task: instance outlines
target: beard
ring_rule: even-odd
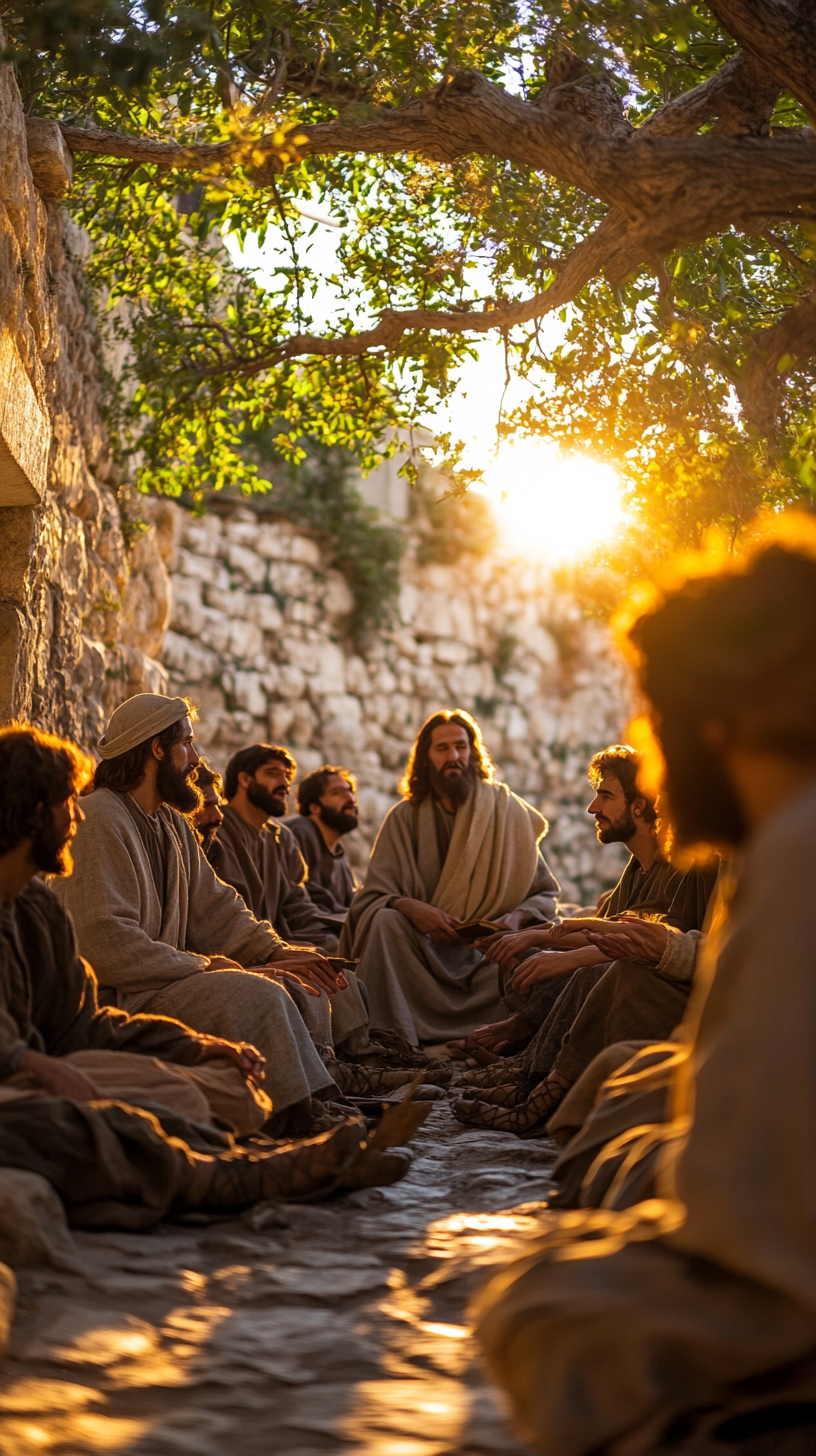
[[[704,844],[718,849],[734,849],[744,841],[748,832],[748,825],[742,808],[733,789],[719,753],[705,742],[695,726],[674,721],[670,727],[662,726],[660,736],[666,767],[665,799],[677,842],[686,847]]]
[[[457,805],[464,803],[472,793],[476,778],[476,770],[473,764],[469,763],[462,769],[437,770],[434,765],[429,763],[429,777],[432,790],[437,797],[444,798]]]
[[[73,870],[73,860],[71,850],[71,840],[73,836],[73,827],[66,836],[56,829],[49,814],[33,840],[31,853],[38,870],[45,874],[63,876],[69,876]]]
[[[596,817],[596,832],[598,841],[603,844],[627,842],[636,831],[636,824],[628,806],[624,815],[620,820],[612,821]]]
[[[216,838],[220,825],[214,824],[205,826],[205,828],[199,830],[201,837],[201,848],[206,856]]]
[[[263,810],[269,816],[281,817],[287,812],[288,800],[288,793],[266,789],[263,785],[254,780],[247,787],[247,797],[253,806]]]
[[[196,784],[190,781],[190,775],[195,772],[194,767],[186,771],[174,766],[168,757],[159,759],[156,782],[157,791],[162,802],[184,814],[193,814],[200,811],[204,802],[203,794]]]
[[[319,811],[321,821],[328,827],[341,835],[345,835],[355,829],[358,824],[358,816],[356,811],[350,809],[336,810],[332,808],[328,808],[320,804]]]

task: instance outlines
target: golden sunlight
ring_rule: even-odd
[[[574,562],[587,555],[598,544],[613,534],[625,522],[620,483],[613,468],[587,456],[561,454],[552,443],[529,438],[504,444],[484,472],[484,484],[473,487],[491,499],[506,548],[556,563]]]

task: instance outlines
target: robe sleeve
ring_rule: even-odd
[[[187,935],[188,950],[210,957],[219,955],[233,959],[243,966],[264,965],[271,960],[283,943],[269,922],[257,919],[235,890],[217,877],[195,837],[181,817],[176,815],[187,858],[190,896]]]
[[[693,979],[699,944],[703,937],[700,931],[694,930],[683,932],[669,925],[669,935],[665,949],[656,968],[658,975],[667,980],[689,985]]]
[[[556,897],[560,891],[560,887],[543,855],[539,849],[535,876],[527,895],[518,908],[527,912],[534,918],[529,922],[533,924],[552,919],[555,915]]]
[[[288,934],[294,942],[304,941],[324,949],[335,949],[336,939],[320,918],[306,886],[306,864],[295,837],[287,826],[280,824],[278,828],[278,849],[281,863],[282,893],[279,905],[279,914]]]

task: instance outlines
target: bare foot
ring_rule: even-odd
[[[447,1048],[474,1055],[480,1050],[496,1053],[506,1044],[528,1039],[533,1029],[524,1017],[517,1013],[502,1021],[477,1028],[465,1038],[449,1042]]]

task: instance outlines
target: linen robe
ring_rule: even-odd
[[[445,857],[440,852],[440,832],[431,795],[419,804],[406,799],[389,810],[374,844],[364,887],[353,900],[341,942],[341,952],[361,958],[358,973],[369,994],[371,1024],[397,1030],[412,1043],[440,1041],[466,1034],[486,1020],[497,1019],[501,1007],[498,968],[473,947],[437,942],[419,933],[392,903],[403,896],[433,904],[461,918],[495,918],[516,908],[527,911],[531,923],[551,918],[559,887],[537,845],[549,827],[541,815],[510,792],[506,785],[478,782],[471,798],[458,808]]]
[[[10,905],[0,905],[0,1099],[45,1094],[39,1083],[19,1072],[20,1063],[27,1049],[69,1060],[85,1073],[107,1094],[135,1105],[167,1110],[198,1123],[209,1123],[213,1113],[230,1122],[238,1133],[258,1131],[269,1114],[268,1099],[254,1096],[237,1067],[220,1059],[195,1067],[203,1042],[188,1028],[175,1020],[143,1014],[132,1016],[120,1010],[98,1005],[97,982],[91,968],[78,956],[73,926],[52,892],[39,880],[34,878]],[[208,1134],[204,1138],[205,1146],[225,1142]]]
[[[207,855],[221,879],[234,887],[257,918],[269,921],[282,939],[299,944],[308,944],[331,953],[337,948],[337,935],[320,918],[306,888],[306,867],[294,836],[285,824],[271,819],[259,831],[247,823],[228,805],[224,812],[224,820]],[[329,998],[331,1021],[331,1039],[336,1046],[357,1052],[367,1043],[367,1013],[356,978],[350,971],[346,976],[349,985]]]
[[[319,911],[331,916],[345,918],[355,892],[359,887],[342,839],[330,850],[313,818],[298,814],[287,818],[286,825],[296,840],[307,867],[308,874],[306,888],[310,898]]]
[[[537,1253],[499,1274],[479,1301],[480,1336],[492,1371],[510,1393],[520,1428],[544,1456],[587,1456],[647,1420],[694,1410],[816,1400],[816,901],[816,788],[811,786],[755,830],[746,849],[729,908],[720,897],[700,959],[695,989],[672,1066],[672,1121],[667,1127],[640,1128],[642,1145],[659,1147],[654,1161],[659,1197],[627,1206],[626,1181],[617,1180],[605,1209],[556,1215]]]
[[[336,1088],[315,1049],[310,1031],[321,1044],[332,1039],[327,997],[314,998],[299,989],[244,970],[209,970],[210,958],[220,955],[246,967],[266,964],[281,942],[270,924],[256,919],[233,888],[217,878],[183,816],[163,805],[155,817],[164,837],[165,865],[164,896],[159,895],[149,859],[134,818],[118,794],[102,788],[81,800],[85,817],[73,842],[74,873],[53,883],[55,892],[74,920],[80,953],[92,963],[106,999],[125,1009],[175,1017],[196,1030],[256,1045],[267,1060],[266,1088],[278,1112]]]

